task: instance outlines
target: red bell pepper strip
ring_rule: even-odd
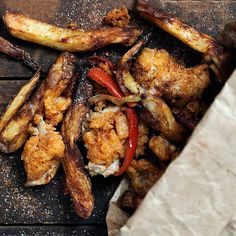
[[[128,142],[126,150],[124,162],[123,162],[122,166],[117,173],[113,174],[116,176],[119,176],[125,173],[128,168],[130,165],[134,155],[135,155],[136,150],[138,142],[138,136],[139,132],[138,125],[138,118],[136,113],[134,109],[132,108],[126,108],[125,110],[129,124],[129,135]]]
[[[119,170],[115,175],[115,176],[119,176],[126,172],[135,154],[138,142],[138,136],[139,132],[138,125],[138,118],[134,108],[130,107],[125,109],[129,124],[129,133],[128,144],[126,149],[125,158],[123,163]],[[88,71],[88,77],[107,89],[112,95],[118,98],[120,98],[124,96],[117,83],[113,80],[111,76],[106,73],[105,71],[100,68],[94,67]]]
[[[123,94],[118,85],[112,78],[111,76],[106,73],[103,69],[96,67],[92,67],[88,72],[88,77],[90,78],[102,86],[106,88],[109,92],[111,94],[115,97],[119,98],[123,97]]]

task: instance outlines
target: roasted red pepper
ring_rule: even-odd
[[[118,85],[112,78],[111,76],[106,73],[103,69],[96,67],[92,67],[88,72],[88,77],[90,78],[102,86],[106,88],[109,92],[111,94],[115,97],[119,98],[123,97],[123,94]]]
[[[138,136],[139,132],[138,125],[138,118],[136,113],[134,109],[132,108],[126,108],[125,110],[129,124],[129,135],[128,142],[125,155],[125,158],[121,168],[119,170],[115,175],[115,176],[119,176],[126,172],[126,171],[130,165],[134,155],[135,155],[136,150],[138,142]]]
[[[123,163],[119,170],[115,175],[116,176],[123,175],[121,174],[125,173],[129,166],[135,154],[138,142],[138,136],[139,132],[138,125],[138,118],[134,108],[130,108],[125,108],[125,111],[128,119],[129,125],[129,133],[128,144],[126,149],[125,158]],[[94,67],[88,71],[88,77],[107,89],[112,95],[118,98],[120,98],[124,96],[117,83],[113,80],[111,76],[109,75],[103,70],[100,68]]]

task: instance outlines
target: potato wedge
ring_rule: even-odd
[[[186,140],[186,131],[175,119],[170,109],[166,103],[162,100],[162,99],[155,97],[150,96],[142,100],[142,104],[146,110],[146,113],[142,114],[142,118],[145,118],[145,122],[146,120],[155,130],[160,131],[170,140],[177,143]]]
[[[38,64],[34,61],[30,55],[30,54],[19,48],[13,45],[8,41],[1,37],[0,38],[0,52],[2,52],[6,54],[15,60],[20,61],[29,68],[33,71],[37,71],[40,68]]]
[[[139,30],[134,28],[119,28],[115,27],[98,30],[92,30],[88,31],[80,30],[76,30],[60,28],[37,20],[32,19],[24,15],[10,12],[6,12],[3,17],[6,26],[10,33],[14,36],[21,39],[57,49],[59,50],[73,52],[79,52],[88,51],[100,48],[106,46],[110,44],[115,44],[120,43],[126,45],[130,45],[134,43],[139,35],[143,32]]]
[[[41,114],[43,109],[43,99],[46,93],[50,90],[60,88],[62,81],[64,85],[66,80],[70,83],[74,74],[75,66],[75,58],[73,54],[67,53],[62,53],[58,58],[55,63],[50,70],[46,79],[42,83],[39,88],[36,92],[22,107],[7,124],[0,134],[0,151],[7,153],[13,152],[20,148],[24,144],[27,139],[28,135],[28,129],[31,123],[33,118],[36,113]]]
[[[37,84],[40,78],[40,70],[38,70],[35,75],[31,78],[29,82],[28,82],[22,87],[18,93],[11,102],[8,106],[5,111],[2,115],[0,119],[0,132],[5,128],[7,124],[12,118],[19,110],[28,98]]]
[[[218,51],[221,52],[222,48],[216,42],[213,38],[205,34],[199,32],[176,17],[164,12],[159,11],[152,6],[148,4],[146,0],[138,0],[137,5],[137,10],[140,16],[145,19],[151,22],[155,25],[159,27],[168,33],[179,39],[186,44],[192,48],[204,54],[208,54],[210,50]]]
[[[79,137],[81,133],[82,128],[82,124],[86,117],[87,112],[89,111],[88,106],[88,101],[92,94],[92,87],[87,81],[82,79],[79,84],[78,88],[74,97],[74,101],[66,115],[63,121],[62,128],[62,134],[63,140],[65,144],[65,149],[63,161],[63,165],[66,175],[66,183],[72,199],[76,213],[81,217],[86,219],[90,216],[93,209],[94,203],[94,199],[92,194],[91,183],[87,175],[84,171],[84,167],[83,158],[77,146],[76,142]]]

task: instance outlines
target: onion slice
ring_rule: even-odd
[[[118,106],[121,106],[126,103],[136,103],[140,101],[141,101],[141,97],[137,95],[133,95],[125,96],[121,98],[117,98],[111,95],[105,94],[94,95],[89,101],[90,101],[90,104],[94,104],[101,101],[107,100]]]

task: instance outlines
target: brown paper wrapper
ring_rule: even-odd
[[[193,235],[222,236],[236,235],[236,202],[235,198],[236,194],[236,70],[230,78],[205,115],[200,123],[196,128],[184,149],[176,160],[171,163],[162,177],[150,190],[132,217],[130,217],[119,208],[116,203],[119,196],[128,188],[127,181],[123,180],[113,197],[110,204],[107,216],[108,231],[109,235],[136,236],[150,235],[171,236]]]

